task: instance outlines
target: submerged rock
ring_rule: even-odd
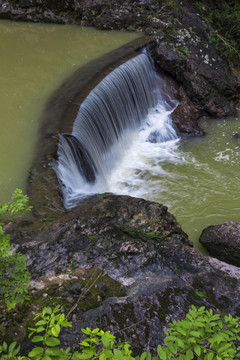
[[[240,284],[239,274],[230,274],[219,262],[215,264],[192,248],[187,236],[181,229],[174,216],[170,214],[165,206],[152,202],[129,197],[106,194],[83,200],[75,209],[65,214],[55,212],[47,219],[29,217],[14,224],[10,223],[5,229],[11,236],[12,241],[27,257],[33,280],[31,286],[31,304],[20,308],[13,317],[7,315],[1,322],[6,325],[8,340],[13,330],[18,334],[18,328],[23,325],[26,314],[34,314],[46,304],[53,306],[58,303],[62,305],[62,310],[69,314],[69,319],[73,321],[73,327],[62,331],[62,342],[64,346],[76,347],[82,337],[81,328],[88,326],[106,329],[117,333],[118,340],[127,340],[131,342],[135,352],[142,350],[153,350],[164,338],[164,330],[170,322],[184,317],[190,305],[211,307],[216,311],[230,312],[234,315],[240,315],[240,303],[238,299]],[[23,347],[27,351],[29,344],[24,336]]]
[[[219,225],[210,226],[203,230],[199,240],[202,245],[207,249],[211,256],[215,257],[230,264],[240,267],[240,222],[226,222],[226,223]]]

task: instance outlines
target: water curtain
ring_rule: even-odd
[[[52,165],[58,177],[65,207],[72,208],[80,198],[89,194],[106,191],[108,190],[108,175],[117,164],[126,148],[130,145],[132,136],[146,125],[151,127],[151,124],[147,124],[147,116],[150,110],[156,108],[160,102],[162,111],[172,111],[173,105],[163,101],[161,92],[157,85],[157,78],[152,61],[146,54],[142,53],[118,67],[102,80],[90,93],[81,105],[73,127],[72,134],[61,134],[59,139],[58,154],[58,160],[54,161]],[[148,141],[165,141],[156,129],[149,136]],[[171,126],[170,132],[165,130],[167,138],[177,136]]]

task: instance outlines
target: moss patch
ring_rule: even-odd
[[[101,270],[96,268],[90,269],[76,269],[68,274],[68,280],[64,280],[59,282],[51,280],[58,277],[45,278],[42,281],[46,283],[44,288],[40,290],[34,290],[29,293],[29,300],[8,313],[4,313],[4,318],[2,323],[7,325],[0,328],[0,343],[4,341],[8,343],[15,341],[22,342],[27,336],[27,328],[32,326],[34,316],[44,307],[48,306],[52,308],[59,304],[66,315],[67,315],[77,302],[76,311],[86,311],[100,306],[102,301],[109,297],[121,297],[126,295],[118,282],[114,280]],[[4,312],[3,308],[3,304],[0,304],[0,309]]]
[[[132,228],[127,227],[123,227],[122,226],[121,231],[125,233],[134,239],[138,239],[144,241],[152,240],[156,240],[160,241],[163,240],[163,236],[156,232],[147,232],[149,233],[142,232]]]

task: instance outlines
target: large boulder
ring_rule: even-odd
[[[21,307],[11,314],[1,316],[1,325],[5,327],[5,339],[23,341],[23,351],[29,350],[29,340],[27,340],[25,327],[31,325],[32,318],[45,304],[53,306],[60,303],[63,312],[67,313],[74,326],[70,329],[64,329],[62,336],[63,345],[75,347],[82,338],[81,327],[99,327],[116,332],[118,340],[127,340],[132,343],[135,353],[144,350],[154,350],[164,337],[164,330],[171,321],[183,318],[191,305],[211,307],[216,311],[230,312],[234,315],[240,315],[240,303],[239,299],[240,279],[239,272],[232,273],[218,261],[213,262],[193,249],[186,235],[164,205],[129,197],[106,194],[83,200],[77,208],[65,214],[54,212],[47,218],[36,218],[30,217],[8,225],[4,228],[10,235],[12,241],[19,250],[29,258],[28,263],[33,279],[31,284],[30,303]]]
[[[224,224],[218,225],[210,226],[203,230],[199,240],[202,245],[207,249],[211,256],[215,257],[230,264],[240,267],[240,222],[225,222]]]
[[[169,73],[183,86],[188,96],[200,112],[215,117],[225,117],[234,113],[236,106],[236,101],[239,100],[239,93],[240,85],[226,61],[222,59],[211,40],[209,28],[199,15],[187,7],[182,7],[181,12],[176,10],[174,20],[170,22],[168,18],[163,16],[161,21],[157,22],[154,30],[149,30],[150,34],[154,33],[157,44],[153,49],[153,56],[156,62],[157,66]]]

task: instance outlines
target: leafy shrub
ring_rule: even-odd
[[[29,353],[27,357],[17,356],[21,347],[16,347],[16,342],[12,343],[9,347],[4,342],[0,348],[1,359],[23,360],[94,360],[96,359],[103,360],[168,360],[172,359],[179,360],[189,360],[193,359],[206,360],[215,360],[236,359],[240,357],[240,347],[236,346],[240,339],[239,318],[234,318],[230,315],[226,316],[222,320],[220,314],[213,314],[212,310],[207,310],[203,307],[197,308],[192,306],[187,314],[185,319],[180,321],[170,323],[170,329],[165,331],[166,335],[163,346],[159,345],[157,348],[157,355],[152,357],[150,353],[145,352],[134,358],[130,346],[128,342],[117,344],[115,342],[115,336],[108,331],[105,332],[97,328],[93,330],[87,328],[81,330],[87,337],[79,344],[82,350],[71,353],[68,347],[65,351],[59,347],[60,341],[58,338],[61,327],[71,327],[71,323],[66,320],[64,313],[60,314],[60,305],[52,309],[47,307],[40,313],[35,316],[35,320],[38,320],[34,328],[29,328],[30,332],[29,337],[33,336],[32,342],[36,342],[41,343],[41,346],[34,347]]]
[[[10,239],[9,235],[6,235],[3,226],[3,222],[0,222],[0,294],[3,298],[8,311],[14,308],[18,303],[22,303],[26,297],[28,286],[30,279],[30,275],[27,269],[27,260],[22,254],[14,252],[14,249],[10,245]],[[10,213],[12,219],[18,212],[22,214],[26,211],[31,210],[31,206],[27,206],[28,198],[25,194],[24,196],[21,189],[16,189],[12,195],[12,201],[7,203],[1,204],[0,202],[0,219]]]

